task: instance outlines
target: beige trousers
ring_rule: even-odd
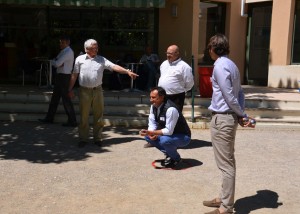
[[[81,87],[80,86],[79,95],[79,100],[80,116],[79,133],[79,137],[81,141],[83,141],[87,142],[89,137],[89,116],[90,110],[92,110],[93,120],[93,135],[94,141],[97,141],[102,140],[102,130],[104,125],[103,118],[104,102],[103,97],[102,86],[92,89]]]
[[[211,137],[213,148],[215,158],[217,166],[222,172],[222,186],[220,194],[220,198],[222,202],[221,208],[228,211],[233,211],[234,200],[235,188],[236,166],[234,152],[234,148],[236,132],[238,124],[238,120],[236,114],[217,114],[212,117],[211,124]]]

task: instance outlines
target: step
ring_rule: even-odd
[[[106,125],[139,126],[147,126],[147,122],[150,106],[149,94],[145,93],[141,93],[104,91],[104,117]],[[51,91],[37,91],[33,90],[25,91],[11,94],[6,91],[0,91],[0,120],[8,120],[12,121],[16,120],[35,121],[39,118],[44,118],[48,108],[52,93]],[[296,100],[266,100],[259,98],[248,98],[245,102],[247,114],[255,118],[258,122],[267,123],[300,123],[300,101]],[[193,121],[190,126],[199,127],[208,127],[211,116],[211,112],[207,109],[211,102],[211,98],[202,98],[196,95],[193,100],[190,96],[186,97],[183,113],[188,121]],[[55,122],[64,122],[67,120],[62,104],[60,104],[55,118]],[[79,122],[79,100],[77,96],[73,101],[76,114]],[[191,106],[194,102],[194,108]]]

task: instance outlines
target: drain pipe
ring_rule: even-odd
[[[241,17],[248,17],[248,14],[245,14],[245,0],[241,0]]]

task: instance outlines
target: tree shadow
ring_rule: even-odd
[[[39,124],[32,122],[19,122],[0,122],[0,159],[15,160],[26,160],[33,163],[40,163],[44,164],[51,163],[56,163],[58,164],[63,162],[85,160],[91,156],[90,153],[98,153],[109,152],[108,148],[101,148],[90,142],[85,148],[77,148],[78,138],[77,134],[78,132],[77,128],[68,128],[55,124]],[[112,138],[107,140],[107,145],[125,143],[138,139],[134,137]],[[122,135],[128,135],[133,133],[128,130],[122,129],[118,129],[118,133]],[[104,134],[105,136],[105,129]]]
[[[236,214],[247,214],[255,210],[265,208],[277,208],[282,205],[284,204],[280,202],[278,202],[279,195],[275,192],[270,190],[259,190],[256,195],[251,196],[243,198],[237,200],[234,205],[235,211]]]

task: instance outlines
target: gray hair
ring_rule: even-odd
[[[97,44],[98,44],[96,40],[92,39],[89,39],[85,41],[84,46],[85,52],[86,52],[88,48],[92,47],[92,45]]]

